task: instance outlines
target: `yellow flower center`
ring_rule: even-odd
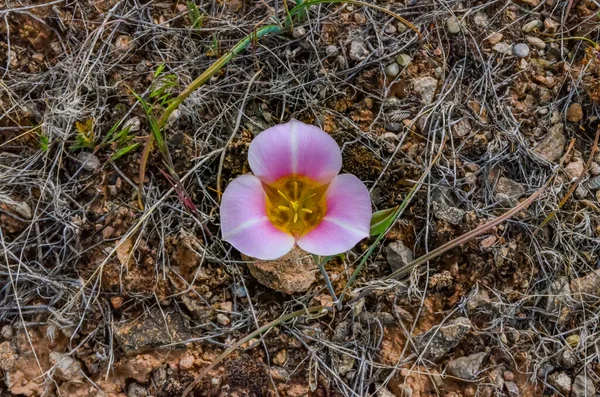
[[[299,237],[307,233],[320,223],[326,212],[326,200],[325,195],[328,185],[321,185],[309,178],[296,175],[283,177],[270,185],[262,184],[267,195],[266,204],[267,216],[274,226],[283,231]]]

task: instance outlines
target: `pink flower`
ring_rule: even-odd
[[[259,134],[251,143],[248,154],[250,167],[255,175],[242,175],[232,181],[223,193],[221,205],[221,220],[222,238],[244,254],[263,260],[276,259],[288,253],[296,244],[302,249],[310,253],[324,256],[342,253],[350,249],[364,238],[369,236],[371,214],[371,206],[369,193],[364,184],[352,174],[338,175],[342,165],[342,157],[339,147],[333,138],[317,127],[292,120],[290,122],[272,127]]]

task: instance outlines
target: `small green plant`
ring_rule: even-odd
[[[202,28],[204,20],[204,14],[201,13],[194,1],[187,1],[188,15],[191,22],[191,28],[193,29],[197,29]]]
[[[165,107],[168,106],[173,97],[174,90],[178,87],[177,83],[178,79],[176,75],[172,73],[165,73],[165,64],[158,65],[159,66],[154,74],[151,88],[149,98],[161,106]]]
[[[94,131],[94,120],[90,118],[82,122],[76,121],[75,126],[76,130],[75,143],[70,146],[71,150],[86,149],[94,149],[96,141],[96,137]]]

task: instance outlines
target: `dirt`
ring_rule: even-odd
[[[371,2],[414,23],[421,35],[380,9],[352,4],[320,4],[293,20],[294,29],[256,39],[182,103],[163,131],[167,157],[155,141],[148,156],[140,207],[138,187],[145,144],[153,133],[152,125],[175,96],[247,34],[277,19],[282,22],[291,3],[242,1],[133,3],[108,1],[9,1],[0,11],[0,190],[0,396],[180,396],[209,365],[215,364],[197,383],[191,396],[515,396],[559,395],[551,380],[585,376],[600,390],[600,366],[596,343],[600,233],[598,174],[600,155],[591,153],[599,122],[600,82],[599,7],[595,1],[421,1]],[[415,183],[425,174],[424,183],[382,241],[360,262],[376,239],[371,237],[325,265],[337,297],[344,293],[344,308],[338,310],[311,258],[300,275],[296,262],[253,263],[219,238],[219,194],[233,178],[249,172],[248,145],[261,130],[292,118],[320,126],[342,147],[343,173],[353,173],[370,188],[374,211],[403,205]],[[418,258],[501,216],[549,182],[548,187],[534,203],[476,237],[462,241],[398,281],[383,280],[391,271],[384,248],[399,240]],[[475,378],[467,382],[448,375],[449,362],[483,352],[487,353]],[[300,314],[247,341],[221,359],[219,355],[258,328],[296,310]],[[468,321],[469,330],[433,339],[457,321]],[[321,304],[331,309],[320,313],[301,311]],[[519,55],[515,44],[528,44],[527,56]],[[149,102],[150,118],[134,93]]]

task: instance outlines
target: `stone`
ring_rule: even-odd
[[[94,171],[100,167],[101,165],[100,161],[97,156],[89,152],[80,152],[77,156],[77,160],[82,163],[83,169],[90,172]]]
[[[117,342],[127,355],[135,355],[145,351],[163,348],[173,349],[173,344],[178,344],[192,338],[191,329],[188,318],[184,316],[174,308],[168,307],[159,308],[155,306],[146,311],[141,317],[135,317],[133,320],[123,323],[114,322],[113,327],[113,333]]]
[[[367,21],[365,14],[358,12],[352,15],[355,22],[356,23],[360,25],[364,25]]]
[[[461,119],[453,125],[452,126],[452,130],[455,136],[459,138],[461,138],[467,136],[472,130],[468,117],[464,117]]]
[[[567,347],[563,352],[561,355],[560,362],[561,366],[566,369],[570,369],[576,366],[578,362],[578,359],[577,354]]]
[[[511,201],[519,199],[525,192],[525,188],[522,184],[505,177],[500,177],[497,182],[495,188],[495,197],[497,201]]]
[[[222,313],[218,313],[216,317],[217,322],[222,326],[226,326],[230,325],[231,321],[229,318],[229,317]]]
[[[409,54],[403,53],[402,53],[397,56],[396,61],[400,66],[406,66],[410,64],[412,60],[412,58]]]
[[[7,373],[11,371],[15,366],[18,358],[18,356],[15,351],[11,345],[11,342],[8,341],[0,343],[0,369]]]
[[[0,333],[0,334],[4,339],[9,340],[13,338],[14,334],[14,328],[10,325],[4,325],[1,330]]]
[[[11,211],[28,220],[32,218],[33,214],[32,210],[28,203],[24,201],[16,201],[8,200],[2,203],[6,204]]]
[[[509,381],[504,383],[504,386],[507,392],[509,397],[518,397],[521,395],[517,386],[513,381]]]
[[[563,395],[568,396],[571,390],[571,383],[572,385],[571,379],[568,375],[563,372],[556,372],[548,375],[548,383],[552,386]]]
[[[536,7],[540,4],[540,0],[519,0],[519,2],[532,7]]]
[[[365,59],[369,55],[369,51],[367,49],[363,40],[358,39],[354,40],[350,43],[349,50],[349,58],[355,61],[360,61]]]
[[[502,54],[509,55],[512,53],[512,46],[509,44],[505,42],[499,42],[492,47],[492,50]]]
[[[532,46],[540,50],[544,50],[546,46],[546,43],[542,40],[536,37],[531,36],[527,36],[526,39],[527,42]]]
[[[395,271],[407,265],[413,261],[413,255],[412,250],[405,246],[402,241],[394,241],[388,245],[385,249],[387,261],[392,271]]]
[[[524,25],[521,30],[526,33],[529,33],[534,31],[540,29],[543,25],[542,21],[538,20],[532,20]]]
[[[558,123],[550,128],[550,130],[542,139],[535,148],[534,151],[547,161],[552,162],[559,160],[562,155],[566,141],[563,130],[564,130],[564,126],[562,123]]]
[[[389,122],[391,123],[386,124],[385,129],[394,133],[400,132],[402,130],[403,126],[402,124],[394,122]]]
[[[460,33],[461,29],[460,23],[456,17],[451,17],[446,20],[446,25],[448,32],[452,34],[456,34]]]
[[[475,25],[479,27],[484,28],[488,25],[488,15],[483,12],[480,11],[476,12],[473,18],[473,21]]]
[[[408,29],[408,27],[404,24],[402,22],[398,22],[397,25],[397,29],[399,33],[403,33],[407,31]]]
[[[530,52],[529,46],[528,45],[523,43],[518,43],[520,44],[516,44],[513,48],[513,51],[514,55],[520,58],[524,58],[528,56]]]
[[[333,45],[329,45],[325,48],[325,52],[328,57],[333,57],[338,55],[339,54],[339,50],[337,46]]]
[[[393,24],[389,24],[385,27],[384,31],[386,34],[391,35],[397,32],[397,28]]]
[[[465,211],[461,209],[447,204],[443,202],[433,201],[433,211],[434,215],[437,219],[445,221],[452,225],[457,226],[462,224],[465,215]]]
[[[583,117],[583,113],[582,106],[578,103],[573,103],[568,107],[567,112],[567,119],[569,122],[576,123],[580,122]]]
[[[56,352],[50,352],[49,357],[50,361],[54,368],[54,374],[63,380],[68,381],[78,381],[83,379],[83,374],[81,370],[81,365],[79,362],[69,355]]]
[[[120,35],[116,38],[115,43],[115,49],[120,52],[123,53],[129,52],[134,50],[135,48],[135,42],[130,35]]]
[[[467,333],[472,327],[470,320],[464,317],[460,317],[440,326],[434,326],[429,330],[419,335],[414,338],[415,354],[422,354],[425,359],[435,361],[440,359],[453,348],[457,346]]]
[[[571,296],[577,301],[597,302],[600,291],[600,269],[597,269],[590,272],[586,275],[577,279],[571,280],[570,284]]]
[[[195,360],[194,356],[188,354],[181,358],[179,362],[179,368],[186,370],[188,370],[192,368],[195,362]]]
[[[432,104],[434,100],[437,88],[438,81],[434,78],[429,76],[423,76],[412,80],[413,86],[414,91],[421,97],[421,102],[427,105]]]
[[[110,300],[111,306],[116,310],[120,309],[122,306],[124,302],[124,297],[122,296],[114,296],[110,298]]]
[[[485,308],[490,307],[492,303],[487,290],[479,288],[477,292],[470,297],[467,302],[467,310],[472,311],[478,308]]]
[[[127,391],[127,397],[146,397],[148,396],[148,392],[145,386],[135,382],[133,382],[128,386]]]
[[[399,75],[400,71],[399,65],[395,62],[390,64],[385,67],[385,74],[390,77],[393,78],[394,78]]]
[[[475,378],[479,372],[484,359],[488,354],[484,352],[476,353],[465,357],[461,357],[457,359],[451,361],[448,365],[447,369],[450,374],[459,378],[467,380],[471,380]]]
[[[551,18],[546,18],[544,21],[544,28],[546,33],[555,33],[558,29],[560,27],[560,23],[556,21]]]
[[[577,159],[577,160],[570,163],[565,167],[565,172],[568,177],[569,177],[570,181],[572,181],[578,178],[583,172],[585,168],[585,167],[584,163],[582,159]]]
[[[299,39],[305,36],[306,34],[306,30],[304,27],[300,26],[296,26],[292,31],[292,34],[293,38],[298,39]]]
[[[300,292],[306,292],[316,280],[316,272],[319,268],[311,256],[296,246],[292,251],[279,259],[272,261],[258,261],[247,264],[251,274],[258,282],[274,290],[287,294],[292,294]]]
[[[600,164],[596,163],[597,162],[592,162],[589,169],[590,173],[592,176],[596,176],[600,175]]]
[[[281,349],[283,350],[278,351],[274,358],[273,359],[273,363],[279,366],[283,366],[287,361],[288,357],[288,354],[286,349]]]
[[[503,38],[504,37],[502,33],[497,32],[493,33],[485,39],[487,40],[489,44],[494,45],[500,42]]]
[[[571,393],[571,397],[587,397],[596,395],[596,391],[594,383],[590,378],[590,374],[586,376],[585,372],[576,376],[572,384]]]

